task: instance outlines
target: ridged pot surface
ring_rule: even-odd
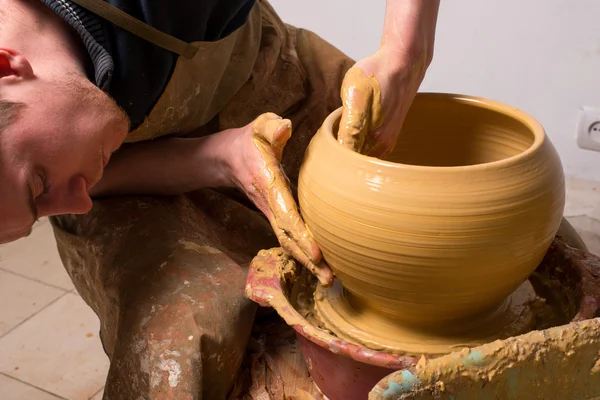
[[[367,306],[396,320],[419,326],[432,326],[469,317],[497,306],[529,276],[541,261],[560,225],[565,199],[564,175],[559,157],[540,124],[525,113],[497,102],[462,95],[419,93],[413,103],[395,149],[385,160],[364,156],[341,147],[334,138],[342,109],[335,110],[326,120],[308,147],[299,177],[299,204],[308,228],[321,248],[325,259],[347,290],[357,297],[357,307]]]

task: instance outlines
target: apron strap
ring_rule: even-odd
[[[102,0],[70,0],[74,3],[105,19],[110,22],[139,37],[160,47],[184,57],[188,59],[192,59],[198,50],[197,46],[186,42],[165,33],[133,17],[121,10],[109,4]]]

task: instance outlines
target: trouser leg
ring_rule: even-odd
[[[79,292],[100,318],[102,340],[111,362],[105,390],[105,399],[224,399],[231,388],[243,357],[253,321],[256,306],[244,297],[247,264],[257,251],[276,244],[268,225],[260,215],[212,191],[203,191],[188,197],[133,199],[113,199],[96,202],[93,211],[86,216],[54,218],[53,223],[61,257]]]

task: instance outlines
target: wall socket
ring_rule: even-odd
[[[600,151],[600,108],[595,108],[584,106],[581,110],[579,116],[579,122],[577,130],[577,143],[580,148],[589,150]]]

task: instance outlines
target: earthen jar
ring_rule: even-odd
[[[559,157],[541,125],[529,115],[501,103],[463,95],[419,93],[412,105],[395,148],[385,160],[365,156],[344,148],[335,140],[342,109],[335,110],[326,120],[308,147],[299,177],[299,205],[308,228],[321,248],[324,258],[348,292],[356,309],[366,308],[394,321],[416,327],[433,327],[471,318],[494,309],[530,275],[541,261],[560,225],[565,199],[564,175]]]

